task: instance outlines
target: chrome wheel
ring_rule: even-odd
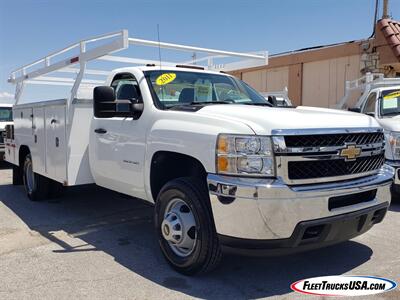
[[[171,200],[166,208],[163,221],[161,225],[161,231],[164,238],[168,243],[172,251],[177,255],[181,257],[187,257],[192,253],[196,246],[197,228],[194,216],[189,206],[181,199],[176,198]]]
[[[25,163],[25,185],[28,193],[32,193],[34,191],[35,185],[35,178],[32,165],[32,161],[28,159]]]

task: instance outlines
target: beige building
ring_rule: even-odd
[[[353,80],[361,77],[367,72],[378,72],[383,73],[388,77],[400,77],[400,22],[389,19],[382,19],[377,22],[374,35],[368,39],[331,45],[316,47],[270,56],[268,66],[237,70],[232,73],[245,81],[259,91],[264,92],[280,91],[288,87],[290,100],[296,105],[303,105],[325,107],[334,107],[344,94],[346,80]],[[354,101],[360,94],[353,94]]]

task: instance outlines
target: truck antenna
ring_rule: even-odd
[[[160,71],[161,69],[162,64],[161,53],[160,39],[159,24],[157,24],[157,28],[158,42],[159,57],[160,67]]]

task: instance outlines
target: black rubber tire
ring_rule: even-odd
[[[23,185],[23,178],[22,171],[22,167],[21,167],[14,165],[12,167],[13,171],[13,175],[12,182],[13,185]]]
[[[26,192],[29,199],[33,201],[38,201],[42,200],[47,199],[48,195],[48,191],[49,185],[48,180],[47,178],[36,173],[34,173],[34,186],[32,190],[33,191],[29,191],[26,181],[26,170],[28,163],[32,163],[32,159],[31,154],[27,154],[24,161],[23,172],[23,181],[25,189]]]
[[[172,180],[166,184],[161,190],[158,196],[155,207],[155,227],[159,243],[163,254],[170,265],[179,272],[186,275],[203,274],[213,270],[220,262],[222,254],[215,228],[214,222],[211,210],[209,197],[206,185],[205,183],[196,178],[189,178],[185,177]],[[161,225],[163,221],[165,210],[169,202],[173,199],[177,197],[185,201],[190,206],[198,226],[196,246],[193,252],[188,257],[181,257],[175,254],[171,249],[168,243],[163,237],[161,230]]]

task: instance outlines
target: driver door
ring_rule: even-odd
[[[129,117],[94,118],[92,125],[92,139],[93,151],[91,151],[91,157],[92,172],[98,185],[126,194],[141,198],[145,198],[144,185],[144,176],[143,169],[145,150],[145,136],[146,128],[144,114],[137,118]],[[138,83],[136,79],[132,74],[122,73],[115,76],[111,85],[115,90],[116,100],[132,100],[143,101]]]

